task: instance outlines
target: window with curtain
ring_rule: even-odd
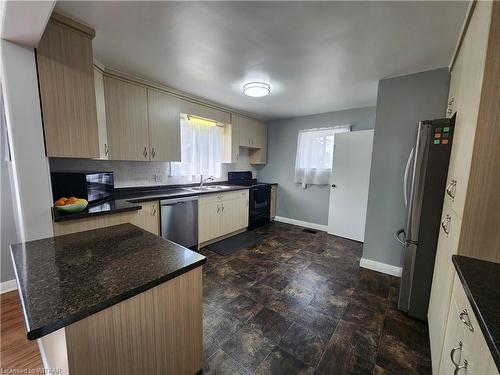
[[[181,115],[181,162],[170,162],[170,174],[173,176],[212,176],[216,178],[221,177],[221,162],[223,149],[224,135],[224,128],[215,122],[193,117]]]
[[[332,168],[334,145],[334,140],[335,134],[342,133],[350,131],[350,125],[345,125],[328,128],[299,130],[297,149],[295,172],[295,182],[302,184],[303,189],[312,184],[319,185],[329,184],[329,181]]]

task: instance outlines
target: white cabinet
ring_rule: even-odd
[[[219,238],[243,229],[248,226],[249,194],[249,190],[247,190],[200,196],[198,203],[198,240],[199,244],[204,244],[214,239]]]
[[[237,123],[239,135],[239,146],[249,148],[250,164],[263,164],[267,163],[267,125],[255,119],[240,115],[234,115],[233,122]]]

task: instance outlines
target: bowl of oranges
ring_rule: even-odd
[[[57,200],[54,204],[55,209],[64,212],[71,213],[75,213],[83,211],[88,206],[88,201],[84,199],[80,199],[75,197],[65,198],[67,197],[62,197]]]

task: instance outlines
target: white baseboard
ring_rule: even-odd
[[[275,216],[274,220],[280,222],[299,226],[303,227],[317,230],[324,231],[326,232],[328,228],[326,225],[324,225],[313,223],[287,218],[279,216]]]
[[[17,284],[15,279],[11,279],[13,280],[10,280],[3,282],[0,283],[0,294],[1,294],[12,291],[17,289]]]
[[[387,274],[398,277],[401,277],[402,273],[402,267],[398,267],[391,265],[371,260],[365,258],[361,258],[360,261],[360,267],[361,267],[379,272]]]

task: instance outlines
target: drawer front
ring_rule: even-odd
[[[199,205],[202,204],[207,204],[221,201],[221,195],[219,194],[214,194],[216,193],[212,194],[208,194],[200,195],[199,198]]]
[[[221,200],[225,201],[235,199],[243,199],[248,200],[249,196],[249,191],[248,189],[246,190],[234,191],[217,194],[219,195]]]

